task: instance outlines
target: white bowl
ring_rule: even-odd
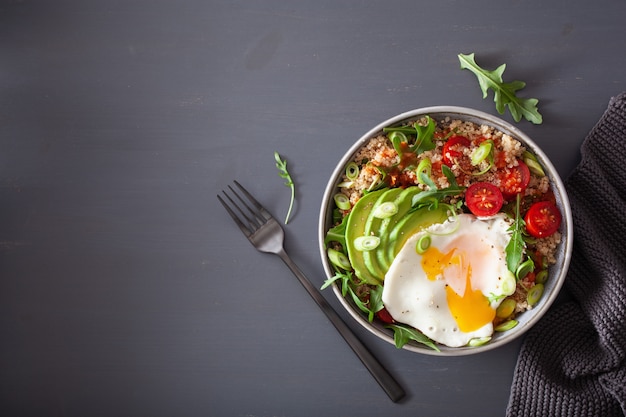
[[[475,347],[453,347],[439,346],[440,351],[433,350],[423,345],[413,342],[404,345],[403,349],[424,354],[446,356],[456,356],[473,354],[490,350],[504,345],[521,336],[539,321],[556,299],[565,278],[570,262],[573,239],[573,222],[569,203],[563,183],[553,165],[542,150],[527,135],[511,124],[487,113],[467,108],[451,106],[437,106],[413,110],[400,114],[382,122],[368,131],[352,145],[339,161],[331,175],[325,190],[321,206],[319,225],[319,245],[322,261],[328,279],[334,275],[334,271],[327,257],[324,241],[327,232],[332,225],[332,213],[334,206],[333,196],[336,194],[347,164],[353,159],[357,151],[370,139],[382,133],[384,127],[399,126],[404,122],[428,115],[437,120],[447,117],[474,122],[480,125],[488,125],[515,138],[537,157],[550,181],[562,219],[559,231],[563,235],[556,254],[556,263],[549,268],[550,279],[545,283],[544,293],[540,301],[530,310],[520,314],[516,319],[520,322],[516,327],[505,332],[496,332],[489,343]],[[359,310],[351,300],[344,298],[338,285],[332,284],[333,291],[344,307],[357,322],[375,335],[394,345],[393,332],[377,319],[370,323],[366,315]]]

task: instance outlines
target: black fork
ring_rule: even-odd
[[[392,401],[396,402],[404,397],[405,393],[403,389],[392,376],[371,353],[346,324],[332,307],[288,255],[284,249],[284,231],[276,219],[242,186],[238,182],[233,181],[239,191],[228,185],[230,192],[235,198],[231,197],[228,192],[222,191],[225,199],[218,195],[219,200],[247,238],[257,250],[278,255],[291,270],[366,367]]]

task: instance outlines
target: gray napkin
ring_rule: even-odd
[[[612,99],[605,113],[588,135],[581,148],[582,161],[565,183],[571,204],[575,230],[573,254],[569,272],[564,287],[571,296],[570,300],[554,306],[524,338],[515,372],[506,416],[584,416],[605,417],[626,415],[626,92]]]

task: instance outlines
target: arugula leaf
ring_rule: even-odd
[[[284,223],[287,224],[292,210],[295,198],[295,186],[293,181],[287,169],[287,160],[282,160],[278,152],[274,152],[274,156],[277,168],[278,168],[280,177],[286,179],[285,185],[291,189],[291,194],[289,206],[287,214]]]
[[[383,309],[384,305],[382,300],[383,286],[381,285],[377,285],[370,290],[370,295],[369,302],[370,310],[374,312],[374,313],[379,311]]]
[[[456,196],[462,193],[464,189],[464,187],[459,186],[453,173],[449,167],[445,165],[442,165],[442,171],[448,180],[449,184],[449,187],[438,189],[432,179],[424,173],[420,173],[420,178],[424,183],[428,185],[429,189],[421,192],[415,195],[412,200],[412,207],[415,209],[427,206],[432,206],[436,207],[443,198],[447,196]]]
[[[392,127],[383,128],[383,132],[390,133],[389,138],[398,154],[402,156],[403,150],[400,144],[405,141],[409,147],[410,151],[418,155],[426,151],[434,149],[436,145],[433,141],[434,134],[436,127],[436,123],[430,116],[426,115],[427,125],[425,126],[420,125],[416,122],[410,126]],[[415,135],[415,142],[409,145],[409,141],[406,135]]]
[[[516,274],[518,266],[520,265],[525,249],[525,243],[523,239],[523,231],[525,227],[525,223],[520,214],[520,194],[518,194],[516,201],[514,222],[509,229],[512,233],[511,238],[505,249],[507,267],[512,274]]]
[[[417,133],[416,143],[411,148],[413,152],[414,152],[418,155],[426,151],[434,149],[437,145],[433,142],[433,138],[436,126],[435,122],[430,116],[426,116],[427,120],[427,126],[422,126],[417,123],[413,125]]]
[[[374,301],[370,300],[369,304],[361,300],[352,287],[353,281],[353,276],[351,271],[340,271],[335,268],[335,274],[332,278],[326,279],[322,286],[321,290],[325,289],[337,281],[340,281],[341,292],[344,299],[348,294],[359,309],[368,315],[369,322],[373,321],[375,313],[382,308],[382,286],[378,286],[375,288],[370,290],[370,297],[374,297]]]
[[[347,222],[348,216],[344,216],[339,224],[329,229],[324,240],[325,247],[331,242],[338,242],[342,247],[343,252],[347,254],[347,249],[345,235],[345,230]]]
[[[474,53],[466,55],[462,54],[457,55],[462,69],[467,69],[476,75],[481,89],[483,93],[483,99],[487,97],[490,87],[494,92],[494,100],[498,113],[503,114],[506,106],[509,110],[513,118],[516,122],[520,121],[522,117],[535,124],[542,124],[542,117],[537,108],[538,100],[534,98],[520,98],[516,96],[516,92],[524,88],[526,84],[522,81],[515,81],[508,83],[504,83],[502,77],[506,67],[506,63],[501,65],[493,71],[486,70],[482,68],[475,62]]]
[[[429,338],[420,332],[414,329],[408,328],[403,326],[393,325],[384,326],[391,329],[394,331],[394,338],[395,346],[399,349],[401,348],[411,340],[413,340],[417,342],[425,345],[436,351],[440,351],[436,344]]]

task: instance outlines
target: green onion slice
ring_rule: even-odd
[[[547,281],[548,277],[548,272],[545,268],[537,273],[535,279],[535,283],[539,284],[543,284]]]
[[[513,319],[502,323],[495,327],[494,330],[497,332],[503,332],[511,329],[517,326],[518,322],[518,321]]]
[[[408,143],[408,138],[403,132],[395,130],[388,135],[389,140],[391,141],[394,148],[398,154],[398,155],[402,155],[403,151],[402,153],[403,147],[402,149],[401,143]]]
[[[419,238],[416,244],[416,252],[419,254],[424,254],[430,246],[431,242],[431,238],[429,234],[425,234]]]
[[[422,174],[429,178],[431,178],[432,168],[432,164],[430,160],[431,159],[425,158],[420,161],[420,162],[417,167],[416,172],[417,176],[417,180],[420,184],[427,185],[426,183],[427,182],[422,179]]]
[[[472,165],[476,166],[486,159],[492,154],[493,142],[490,140],[486,140],[481,143],[474,151],[471,157],[471,161]]]
[[[502,290],[503,295],[507,296],[511,295],[515,292],[517,284],[516,278],[515,278],[514,274],[507,270],[505,274],[502,278],[501,288]]]
[[[541,298],[543,294],[544,290],[544,285],[542,284],[535,284],[528,292],[527,297],[527,301],[530,306],[533,306],[537,304]]]
[[[504,319],[512,315],[515,309],[517,303],[514,299],[510,298],[506,298],[508,299],[503,300],[501,304],[497,307],[496,312],[496,316],[500,318]]]
[[[337,207],[342,210],[348,210],[352,207],[351,206],[349,199],[345,194],[341,193],[338,193],[334,195],[334,200]]]
[[[528,258],[527,260],[521,263],[518,267],[516,271],[516,277],[518,280],[522,280],[529,273],[534,270],[534,263],[532,259]]]
[[[471,347],[476,347],[481,346],[487,343],[491,340],[491,336],[484,336],[486,337],[481,337],[473,338],[468,342],[468,346]]]
[[[542,177],[546,175],[541,165],[538,161],[535,155],[525,150],[522,155],[522,159],[532,173],[536,175]]]
[[[373,216],[377,218],[382,219],[390,217],[394,215],[398,212],[398,205],[393,202],[389,201],[381,204],[375,207],[372,213]]]
[[[328,257],[331,263],[336,266],[344,270],[351,270],[351,264],[348,258],[344,253],[331,248],[327,250]]]
[[[361,236],[354,239],[353,243],[356,250],[361,251],[367,251],[375,249],[380,243],[380,238],[376,236]]]
[[[345,173],[347,178],[351,180],[355,180],[358,176],[360,171],[359,166],[354,162],[350,162],[346,167],[346,169]]]

